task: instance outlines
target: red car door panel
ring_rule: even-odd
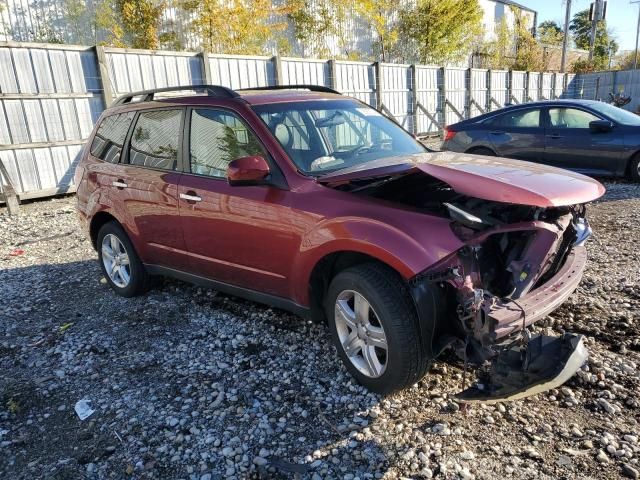
[[[288,222],[290,208],[288,204],[290,192],[266,185],[252,186],[230,186],[226,180],[226,168],[230,161],[243,156],[260,155],[267,157],[265,149],[238,114],[223,109],[204,108],[189,110],[188,153],[183,176],[179,185],[180,212],[185,241],[191,260],[191,268],[196,274],[234,285],[282,296],[288,295],[287,276],[292,261],[291,254],[300,237]]]
[[[302,232],[295,232],[288,221],[290,208],[286,205],[289,192],[266,186],[231,186],[223,180],[184,174],[180,182],[179,193],[191,197],[200,197],[200,202],[180,198],[180,211],[186,245],[191,259],[191,270],[198,275],[234,285],[253,289],[280,296],[288,295],[288,273],[291,266],[291,253],[296,250]]]

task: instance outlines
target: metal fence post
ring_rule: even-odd
[[[272,61],[274,68],[274,73],[275,85],[283,85],[283,74],[281,58],[279,55],[274,55],[276,56],[273,56],[271,61]]]
[[[375,87],[376,91],[375,94],[376,104],[375,108],[380,111],[382,104],[382,79],[381,70],[382,70],[380,62],[374,62],[375,82]]]
[[[466,72],[465,85],[465,90],[466,90],[465,94],[466,114],[466,119],[471,118],[471,111],[472,89],[472,68],[468,68]]]
[[[530,95],[529,94],[529,78],[530,72],[526,71],[524,75],[524,80],[523,78],[524,83],[523,100],[524,103],[529,102]]]
[[[487,86],[486,90],[486,109],[489,113],[492,109],[492,104],[491,100],[492,96],[492,69],[488,69],[487,72],[487,78],[486,82]]]
[[[417,72],[416,65],[413,63],[410,67],[411,77],[411,110],[413,117],[412,131],[416,136],[418,132],[418,119],[417,106],[418,102],[417,89]]]
[[[508,72],[507,79],[507,84],[506,88],[507,92],[507,101],[510,105],[514,100],[513,89],[513,71],[511,68]]]
[[[200,54],[203,68],[203,76],[205,83],[209,85],[213,84],[212,73],[210,64],[209,55],[207,51],[203,50]]]
[[[329,85],[332,89],[337,90],[337,82],[336,63],[335,59],[329,59],[328,61],[329,75]]]
[[[0,158],[0,177],[4,177],[5,181],[0,183],[4,183],[2,195],[5,201],[9,215],[19,215],[19,201],[14,188],[11,182],[10,178],[2,160]]]
[[[446,79],[446,70],[444,66],[439,69],[441,80],[439,87],[440,91],[440,95],[442,116],[442,124],[444,128],[447,124],[447,99],[446,94],[447,96]]]
[[[95,49],[99,70],[99,75],[102,87],[102,97],[106,109],[110,106],[114,99],[112,85],[107,62],[105,52],[104,46],[96,45]]]

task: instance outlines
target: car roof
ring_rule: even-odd
[[[235,90],[226,87],[211,85],[192,85],[187,86],[171,87],[128,93],[118,98],[109,108],[110,112],[117,111],[122,112],[135,110],[156,108],[160,106],[213,105],[218,105],[222,102],[240,101],[246,104],[255,105],[308,101],[337,100],[358,101],[350,97],[343,96],[338,92],[328,87],[313,85],[291,85],[263,87]],[[190,91],[192,94],[179,94],[184,91]]]
[[[587,107],[601,104],[602,102],[596,100],[582,99],[557,99],[553,100],[541,100],[517,104],[507,105],[499,109],[476,116],[450,125],[452,127],[455,125],[469,125],[487,120],[495,116],[514,110],[522,109],[539,108],[553,106],[587,106]]]

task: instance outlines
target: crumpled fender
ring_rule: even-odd
[[[454,235],[449,226],[450,220],[431,216],[428,221],[429,229],[422,228],[426,220],[423,214],[415,214],[421,216],[422,222],[404,225],[392,225],[385,221],[356,217],[341,217],[321,222],[303,236],[299,252],[291,269],[291,278],[295,278],[292,296],[301,305],[309,305],[309,291],[308,286],[313,269],[321,259],[330,254],[338,252],[355,252],[369,255],[386,264],[398,272],[404,279],[408,280],[431,265],[446,257],[464,244]]]

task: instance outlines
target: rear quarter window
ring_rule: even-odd
[[[92,141],[90,152],[95,157],[111,163],[119,163],[121,152],[130,126],[134,117],[134,111],[125,113],[112,115],[105,117],[101,122]]]

